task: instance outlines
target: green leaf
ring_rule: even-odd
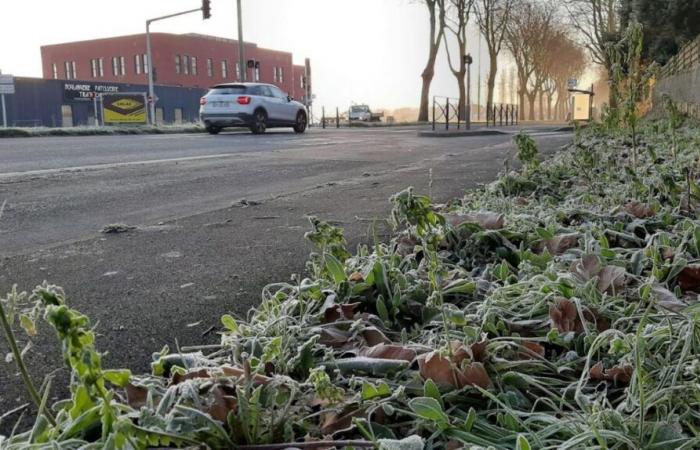
[[[103,373],[104,378],[114,385],[122,388],[126,386],[130,380],[131,374],[130,370],[126,369],[122,369],[120,370],[104,370]]]
[[[381,383],[376,387],[372,384],[368,382],[364,382],[362,386],[361,396],[364,401],[382,397],[389,397],[392,393],[391,388],[385,383]]]
[[[37,330],[35,321],[25,314],[20,314],[20,325],[25,331],[28,336],[32,337],[37,335]]]
[[[411,400],[408,404],[411,410],[419,417],[433,422],[441,428],[449,426],[449,418],[444,412],[439,402],[435,399],[431,397],[418,397]]]
[[[444,295],[459,294],[464,294],[468,295],[473,294],[476,288],[476,283],[472,280],[466,280],[462,279],[451,282],[442,291]]]
[[[555,234],[548,230],[544,228],[538,228],[537,227],[536,232],[542,239],[549,240],[554,238]]]
[[[464,430],[470,433],[472,429],[477,417],[475,409],[472,407],[470,407],[467,418],[466,419],[464,425]]]
[[[228,330],[234,333],[238,333],[239,332],[239,328],[237,323],[234,318],[230,315],[226,314],[221,317],[221,321],[224,327]]]
[[[336,257],[329,253],[324,253],[324,259],[326,268],[329,273],[333,278],[336,283],[340,283],[347,280],[347,275],[345,274],[344,267],[340,261]]]
[[[388,311],[382,295],[377,296],[376,304],[376,308],[378,316],[385,322],[388,322],[390,318],[389,316],[389,312]]]
[[[432,398],[436,400],[440,403],[441,407],[444,407],[442,396],[438,387],[433,380],[429,378],[425,381],[424,386],[424,396],[428,398]]]
[[[531,447],[527,439],[524,435],[519,435],[516,439],[516,450],[531,450]]]

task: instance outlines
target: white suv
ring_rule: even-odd
[[[214,86],[209,91],[200,101],[200,118],[209,133],[218,134],[224,127],[248,127],[254,134],[263,134],[267,128],[278,127],[292,127],[296,133],[303,133],[306,129],[308,122],[308,112],[304,105],[294,100],[287,94],[274,85],[258,83],[231,83]]]

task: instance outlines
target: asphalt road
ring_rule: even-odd
[[[97,326],[99,350],[105,351],[104,365],[147,371],[151,353],[170,346],[217,342],[218,337],[213,330],[223,313],[242,315],[259,301],[261,288],[268,283],[288,280],[292,274],[303,273],[305,259],[311,249],[302,236],[308,228],[307,214],[342,224],[352,248],[377,236],[385,238],[390,195],[410,185],[442,202],[461,195],[465,189],[493,180],[513,150],[511,135],[451,138],[418,138],[416,128],[391,128],[387,129],[312,130],[304,135],[278,131],[259,136],[238,133],[177,135],[0,139],[0,203],[6,202],[0,222],[0,293],[8,291],[15,282],[21,290],[30,290],[44,280],[63,286],[73,306],[89,316]],[[27,358],[37,381],[49,373],[56,374],[55,387],[65,384],[67,371],[61,368],[60,348],[45,324]],[[0,413],[28,401],[12,364],[0,363]],[[543,153],[550,153],[570,141],[570,135],[539,129],[533,133]],[[124,223],[138,228],[124,234],[101,234],[104,225]],[[0,339],[0,357],[9,351],[4,340]],[[8,430],[9,421],[0,424],[0,432]],[[67,391],[55,388],[55,399]],[[241,206],[240,199],[259,204]]]

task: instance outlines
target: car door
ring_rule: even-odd
[[[289,96],[282,90],[275,86],[269,86],[273,94],[278,101],[281,109],[282,120],[287,123],[294,123],[296,119],[296,115],[298,111],[297,106],[293,103],[289,101]]]
[[[262,101],[268,114],[268,119],[270,126],[281,122],[285,122],[284,117],[284,111],[281,103],[277,97],[275,97],[273,92],[269,86],[265,85],[258,86]]]

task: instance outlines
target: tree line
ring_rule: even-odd
[[[611,59],[609,48],[620,40],[625,29],[632,23],[640,23],[645,29],[645,58],[663,63],[678,50],[680,45],[700,32],[700,0],[419,0],[427,8],[430,27],[429,55],[422,76],[422,88],[419,115],[419,121],[429,121],[430,87],[435,74],[435,67],[441,46],[445,48],[449,67],[458,84],[460,113],[465,119],[467,90],[465,79],[467,64],[463,57],[466,53],[469,26],[473,23],[484,39],[489,61],[486,83],[486,107],[493,107],[497,75],[505,59],[515,66],[517,86],[511,86],[517,93],[521,118],[546,120],[566,119],[568,111],[568,80],[582,75],[590,63],[601,66],[610,81],[610,104],[612,108],[617,97],[614,79],[614,63]]]

